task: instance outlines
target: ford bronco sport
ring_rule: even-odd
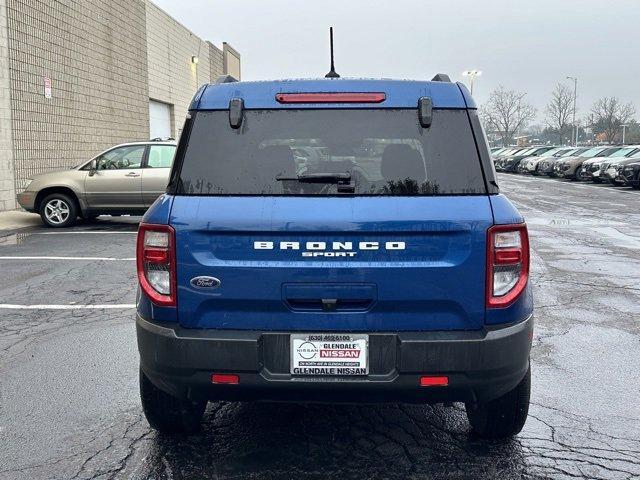
[[[521,215],[500,192],[475,103],[465,87],[440,74],[431,81],[325,79],[237,83],[228,77],[201,88],[193,100],[178,147],[167,192],[147,211],[139,230],[137,248],[138,279],[137,322],[142,406],[150,425],[163,432],[188,432],[198,429],[208,401],[383,402],[464,402],[472,429],[483,438],[505,438],[520,432],[527,418],[530,390],[529,356],[533,329],[527,229]]]

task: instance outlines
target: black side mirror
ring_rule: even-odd
[[[432,121],[432,116],[433,104],[431,98],[427,97],[421,97],[418,101],[418,113],[420,124],[423,128],[430,128]]]

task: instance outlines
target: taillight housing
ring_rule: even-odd
[[[175,230],[169,225],[156,225],[142,223],[139,228],[137,240],[137,271],[140,287],[155,305],[171,307],[176,306],[176,298],[177,294],[176,281],[175,236]]]
[[[529,242],[526,223],[507,225],[497,225],[489,228],[487,239],[487,260],[486,301],[487,308],[502,308],[507,307],[514,303],[525,288],[528,280],[529,272]]]

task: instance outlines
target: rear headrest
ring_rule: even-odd
[[[409,177],[419,183],[425,182],[426,178],[424,163],[419,152],[408,145],[402,144],[390,144],[384,150],[381,162],[381,174],[386,181],[397,180],[403,181]]]
[[[276,176],[296,176],[296,166],[292,150],[286,145],[274,145],[265,147],[258,152],[257,159],[255,167],[258,173],[269,177],[272,179]]]

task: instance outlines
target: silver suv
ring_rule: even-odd
[[[104,214],[118,215],[127,214],[142,214],[165,191],[176,148],[176,142],[172,140],[128,143],[110,148],[87,162],[68,170],[56,171],[37,175],[32,178],[24,191],[17,195],[18,203],[27,211],[39,213],[45,225],[52,227],[68,227],[75,223],[78,216],[88,219]]]

